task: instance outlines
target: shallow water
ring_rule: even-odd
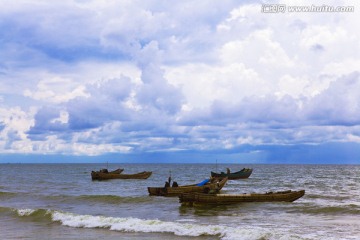
[[[109,164],[108,169],[125,168],[124,173],[134,173],[146,170],[153,171],[153,175],[147,180],[125,180],[91,181],[90,172],[105,167],[104,164],[0,164],[0,228],[3,239],[116,239],[272,239],[360,239],[360,166],[339,165],[230,165],[233,172],[248,166],[255,169],[249,179],[229,181],[223,189],[222,193],[246,193],[306,189],[305,196],[292,203],[246,203],[228,206],[208,207],[181,207],[177,198],[169,198],[148,196],[147,186],[163,186],[171,171],[172,178],[181,185],[199,182],[210,176],[210,171],[216,171],[216,165],[196,164]],[[218,171],[225,171],[228,165],[217,165]]]

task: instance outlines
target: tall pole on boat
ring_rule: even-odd
[[[169,170],[169,176],[168,181],[170,185],[171,179],[171,170]]]

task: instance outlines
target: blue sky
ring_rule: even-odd
[[[111,159],[153,162],[212,162],[216,160],[240,163],[360,163],[360,28],[356,27],[360,21],[360,4],[356,1],[286,1],[286,5],[308,6],[325,4],[329,6],[354,6],[354,12],[330,13],[303,12],[263,13],[261,1],[167,1],[35,0],[4,1],[0,10],[0,162],[29,161],[38,157],[50,162],[56,159],[78,161]]]

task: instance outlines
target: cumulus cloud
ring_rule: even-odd
[[[138,64],[142,71],[141,79],[143,84],[141,85],[139,90],[136,96],[140,104],[144,105],[153,106],[160,110],[173,114],[177,112],[181,107],[181,101],[182,95],[179,89],[172,85],[168,83],[164,77],[164,72],[161,68],[162,56],[162,52],[159,50],[157,42],[151,42],[143,48],[139,54],[139,59]]]
[[[136,2],[72,1],[20,1],[4,5],[0,11],[1,54],[0,77],[0,123],[0,152],[12,152],[82,154],[94,155],[109,152],[140,152],[223,149],[239,149],[243,146],[258,146],[261,151],[268,150],[259,146],[306,144],[320,144],[324,142],[359,142],[360,82],[359,75],[360,31],[352,26],[360,20],[357,13],[303,13],[265,14],[261,12],[261,3],[230,1],[211,3],[207,1],[169,3],[165,1]],[[308,5],[306,1],[293,1],[285,4]],[[316,4],[340,4],[335,2],[320,2]],[[356,9],[360,7],[357,2],[350,2]]]
[[[37,112],[34,118],[35,122],[35,123],[34,127],[31,127],[29,133],[32,134],[43,134],[45,133],[46,135],[54,131],[63,131],[65,128],[64,123],[60,122],[62,121],[56,120],[60,117],[60,113],[57,108],[49,107],[44,107],[37,111]]]
[[[68,101],[79,96],[86,96],[86,93],[84,91],[84,86],[78,85],[80,86],[75,86],[71,79],[64,79],[57,77],[49,78],[39,81],[37,85],[37,89],[34,91],[27,89],[24,92],[24,96],[32,98],[38,100],[43,100],[43,101],[59,103]]]
[[[353,73],[339,78],[330,84],[328,88],[313,98],[311,100],[305,110],[309,116],[309,120],[313,120],[318,124],[335,125],[359,125],[360,121],[360,72],[355,72]]]

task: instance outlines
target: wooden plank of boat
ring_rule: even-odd
[[[113,171],[109,171],[109,173],[115,174],[119,174],[125,170],[123,169],[119,169],[121,168],[114,170]]]
[[[125,170],[120,168],[119,168],[115,170],[111,171],[107,171],[109,170],[105,168],[106,169],[101,169],[98,171],[91,171],[93,172],[108,173],[115,173],[113,174],[118,173],[119,174]]]
[[[212,192],[212,191],[217,192],[221,190],[227,182],[227,178],[224,178],[220,181],[216,180],[218,179],[213,179],[213,181],[200,186],[198,185],[200,184],[186,185],[174,187],[148,187],[148,189],[149,195],[170,197],[182,195],[180,194],[185,193],[190,193],[197,192],[201,193]]]
[[[252,173],[253,169],[251,168],[243,168],[242,170],[235,172],[231,173],[227,173],[223,172],[219,173],[211,172],[211,176],[219,178],[228,177],[228,180],[232,180],[241,179],[249,178],[249,177]]]
[[[92,172],[92,174],[91,175],[93,180],[100,180],[119,179],[145,179],[149,178],[152,174],[152,172],[146,171],[142,172],[133,174],[127,174],[119,173],[121,174],[115,173],[110,173]]]
[[[241,194],[212,194],[190,193],[184,193],[179,196],[179,202],[183,205],[202,205],[206,204],[217,205],[223,205],[240,203],[249,202],[292,202],[300,198],[305,195],[305,190],[301,190],[297,191],[287,190],[289,191],[270,192],[262,194],[257,193]]]

